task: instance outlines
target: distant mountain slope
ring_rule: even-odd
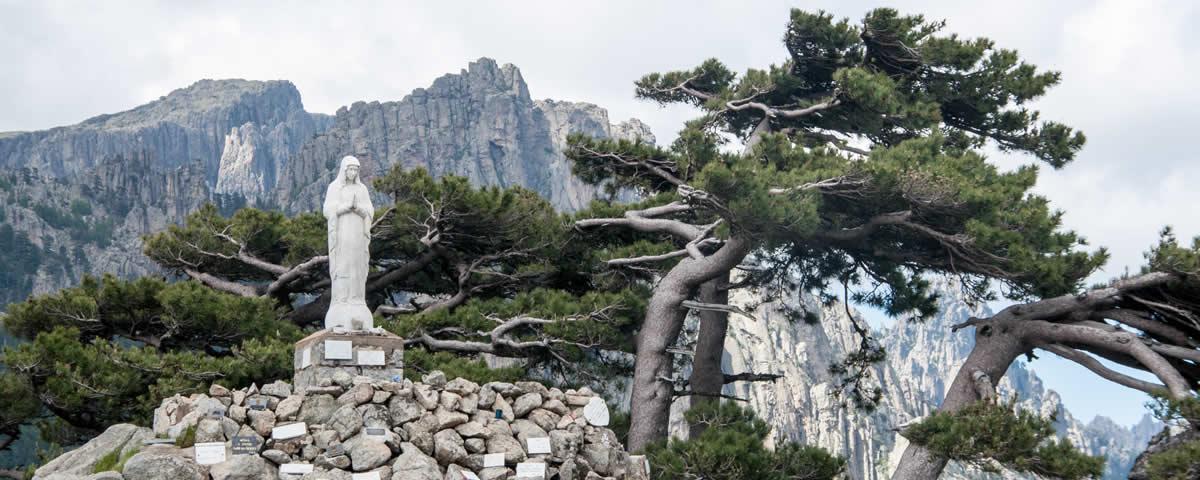
[[[521,185],[537,191],[565,210],[579,209],[596,196],[596,190],[575,179],[561,151],[569,132],[654,140],[647,126],[635,119],[612,125],[604,108],[585,103],[533,99],[518,69],[483,57],[458,74],[449,74],[397,102],[362,102],[340,109],[336,117],[305,112],[298,90],[288,81],[202,80],[132,110],[94,117],[77,124],[40,131],[0,133],[0,246],[13,253],[0,261],[0,307],[34,293],[44,293],[74,284],[85,274],[113,273],[127,278],[156,271],[153,264],[141,254],[140,237],[175,223],[203,203],[212,201],[228,212],[247,204],[298,212],[316,207],[336,161],[346,154],[363,154],[368,176],[396,164],[425,167],[435,174],[457,174],[487,185]]]
[[[878,333],[889,357],[872,371],[883,390],[883,402],[877,411],[869,413],[842,406],[830,394],[836,384],[828,367],[857,346],[844,305],[823,306],[810,297],[794,295],[782,301],[820,313],[820,324],[789,323],[776,303],[763,304],[755,312],[758,322],[741,318],[731,321],[725,361],[726,372],[749,371],[783,373],[786,377],[773,383],[736,384],[725,393],[745,398],[775,428],[774,437],[819,445],[849,458],[852,478],[867,480],[887,479],[906,443],[893,429],[911,420],[929,414],[941,401],[947,387],[973,346],[973,332],[969,329],[952,334],[949,327],[970,317],[991,315],[985,306],[970,307],[957,289],[941,281],[935,286],[942,295],[937,316],[925,322],[901,322]],[[1086,425],[1072,417],[1055,391],[1045,389],[1036,374],[1020,362],[1011,367],[999,387],[1004,395],[1016,393],[1023,407],[1045,414],[1056,414],[1060,433],[1093,454],[1108,455],[1108,470],[1104,479],[1123,479],[1151,436],[1161,430],[1161,425],[1148,416],[1131,430],[1101,416]],[[1018,476],[990,476],[952,464],[942,479],[1023,478]],[[758,299],[743,293],[732,298],[734,303],[750,306]]]

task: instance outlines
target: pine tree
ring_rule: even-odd
[[[1022,354],[1033,360],[1035,351],[1047,352],[1076,363],[1103,378],[1119,385],[1189,405],[1200,389],[1200,287],[1200,237],[1189,245],[1181,245],[1170,230],[1165,229],[1159,243],[1146,254],[1148,262],[1139,274],[1125,276],[1084,291],[1011,306],[987,318],[974,318],[955,326],[954,331],[973,326],[975,342],[971,352],[948,389],[938,411],[950,416],[974,409],[981,400],[987,400],[993,385],[1001,379],[1011,364]],[[899,480],[934,478],[942,471],[948,458],[958,458],[938,448],[926,448],[918,440],[906,450],[893,478]],[[1143,380],[1112,369],[1099,360],[1105,360],[1152,374],[1159,382]],[[1198,410],[1190,413],[1193,423],[1200,415]]]
[[[4,350],[0,389],[22,400],[0,407],[0,434],[15,439],[18,425],[37,419],[59,420],[81,434],[118,422],[145,422],[164,396],[202,391],[213,381],[240,386],[292,377],[292,343],[320,325],[329,302],[325,220],[316,214],[287,215],[245,207],[225,217],[217,206],[206,205],[178,224],[144,239],[147,256],[184,280],[87,278],[78,286],[10,305],[3,326],[25,342]],[[392,201],[377,216],[372,233],[368,301],[380,325],[408,339],[407,375],[438,369],[477,380],[514,380],[533,370],[562,382],[581,383],[628,371],[627,357],[608,353],[632,351],[631,336],[644,308],[645,288],[627,283],[593,281],[589,254],[573,236],[568,220],[532,191],[520,188],[472,187],[464,177],[446,176],[435,179],[422,169],[404,171],[398,167],[375,181],[376,192]],[[481,358],[486,354],[518,360],[514,368],[489,370]]]
[[[659,272],[638,339],[629,447],[636,451],[666,435],[668,407],[676,394],[716,397],[726,379],[761,378],[761,372],[725,376],[718,365],[730,308],[724,300],[729,289],[771,285],[814,291],[827,298],[853,290],[849,298],[898,314],[930,315],[936,306],[922,277],[926,272],[958,275],[975,298],[989,298],[990,281],[997,281],[1011,298],[1041,297],[1071,291],[1105,256],[1080,252],[1081,238],[1060,228],[1060,214],[1050,210],[1045,199],[1029,193],[1038,173],[1033,165],[1004,173],[975,150],[989,144],[1005,151],[1025,153],[1057,169],[1071,161],[1084,143],[1083,135],[1062,124],[1044,121],[1026,105],[1059,81],[1059,75],[1022,62],[1014,51],[996,48],[990,40],[937,34],[944,24],[883,8],[869,12],[858,26],[824,13],[793,11],[783,39],[789,58],[781,64],[737,74],[713,58],[690,70],[648,74],[636,82],[637,97],[661,103],[681,103],[701,108],[705,115],[687,124],[669,149],[638,142],[571,137],[569,153],[581,178],[616,189],[631,188],[650,200],[635,206],[601,205],[593,218],[579,219],[575,225],[590,232],[628,228],[641,236],[629,238],[642,247],[627,257],[606,259],[614,267],[656,268]],[[692,374],[685,391],[673,391],[671,348],[689,311],[703,311]],[[858,359],[880,358],[861,327],[865,350]],[[740,154],[728,152],[726,138],[740,140],[744,148]],[[748,260],[750,272],[733,279],[731,271]]]

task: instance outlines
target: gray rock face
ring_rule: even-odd
[[[973,331],[965,330],[952,334],[949,327],[970,317],[991,315],[985,307],[968,307],[958,290],[941,281],[935,283],[942,296],[939,316],[923,322],[903,322],[877,333],[889,357],[872,369],[872,376],[883,391],[883,404],[871,414],[843,405],[831,395],[837,384],[828,367],[858,346],[843,305],[823,306],[810,297],[792,296],[784,300],[788,305],[801,306],[820,315],[820,323],[787,322],[778,302],[764,304],[753,311],[759,321],[732,321],[726,344],[725,372],[781,372],[785,377],[772,383],[739,383],[726,387],[726,393],[750,399],[750,405],[774,428],[772,441],[792,440],[821,446],[848,458],[850,478],[887,479],[908,443],[892,429],[932,412],[941,401],[946,389],[973,346]],[[1014,364],[998,387],[1003,395],[1017,394],[1022,407],[1047,415],[1056,414],[1060,434],[1094,455],[1107,454],[1109,463],[1105,479],[1125,478],[1134,458],[1157,428],[1149,418],[1132,431],[1101,417],[1086,425],[1075,419],[1062,405],[1057,393],[1045,389],[1036,374],[1020,363]],[[942,479],[1025,478],[1013,474],[993,475],[951,463]],[[732,302],[748,306],[758,301],[745,294],[733,296]],[[678,414],[687,408],[679,401],[672,410]],[[681,433],[683,424],[675,423],[672,431]]]
[[[300,96],[294,85],[286,81],[202,80],[190,86],[176,90],[158,100],[124,112],[97,116],[75,125],[47,130],[0,136],[0,166],[36,168],[44,174],[60,177],[87,171],[105,158],[128,155],[137,152],[155,152],[159,168],[176,168],[197,159],[201,161],[210,183],[218,183],[219,166],[226,144],[226,136],[248,125],[258,132],[262,162],[284,159],[307,138],[329,125],[328,116],[310,114],[304,111]]]
[[[147,449],[135,455],[128,460],[122,473],[126,480],[159,480],[163,479],[192,480],[205,480],[207,476],[203,468],[185,455],[183,451],[175,447],[156,446]]]
[[[210,474],[213,480],[253,480],[274,478],[278,475],[276,467],[261,456],[253,455],[234,455],[224,462],[210,466]]]
[[[328,162],[347,154],[356,154],[363,163],[364,178],[383,174],[394,165],[425,168],[435,176],[450,174],[465,176],[477,185],[522,186],[539,192],[562,210],[580,209],[598,194],[595,188],[587,186],[570,175],[570,163],[560,154],[568,132],[581,132],[601,136],[640,135],[647,141],[654,141],[643,123],[632,120],[615,127],[609,123],[606,112],[593,104],[532,100],[520,71],[514,65],[499,66],[493,59],[481,58],[460,73],[442,76],[428,88],[416,90],[398,102],[358,102],[337,112],[334,126],[309,142],[284,168],[277,187],[277,203],[292,212],[312,210],[334,173]]]
[[[123,453],[139,449],[145,439],[153,437],[153,433],[148,429],[130,424],[118,424],[110,427],[98,436],[92,439],[82,446],[64,454],[50,461],[36,470],[34,479],[46,479],[56,476],[76,475],[81,477],[91,475],[96,464],[101,458],[115,451]]]

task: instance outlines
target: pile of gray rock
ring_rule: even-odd
[[[82,447],[62,455],[37,470],[35,480],[120,479],[240,480],[244,479],[453,480],[527,478],[576,480],[647,479],[649,466],[644,457],[628,455],[608,425],[608,410],[602,399],[587,388],[564,391],[533,382],[479,384],[463,379],[448,380],[442,372],[431,372],[419,382],[374,380],[363,376],[338,375],[304,391],[295,391],[286,381],[232,391],[214,383],[207,394],[168,397],[154,413],[153,429],[117,424]],[[119,471],[94,472],[104,456],[123,460]]]

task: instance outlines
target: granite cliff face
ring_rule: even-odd
[[[843,405],[831,394],[837,385],[828,367],[857,345],[845,307],[839,303],[825,307],[808,295],[793,295],[780,301],[819,313],[820,323],[787,322],[778,302],[762,304],[754,312],[757,322],[742,318],[731,319],[724,366],[726,372],[784,373],[785,378],[772,383],[738,384],[728,387],[726,393],[749,399],[749,403],[774,429],[773,438],[816,444],[849,458],[851,478],[868,480],[887,479],[907,444],[893,429],[932,412],[941,401],[948,385],[973,346],[973,332],[967,329],[953,335],[949,327],[972,316],[991,315],[985,306],[971,307],[956,289],[941,281],[935,287],[941,292],[940,315],[924,322],[903,322],[876,332],[887,352],[887,360],[873,367],[873,377],[883,391],[882,405],[872,414]],[[1056,392],[1045,389],[1037,375],[1020,362],[1012,366],[998,387],[1003,396],[1016,395],[1022,408],[1055,415],[1060,434],[1091,453],[1108,455],[1107,479],[1124,479],[1137,455],[1162,425],[1148,417],[1132,429],[1122,427],[1101,416],[1086,425],[1070,415]],[[951,463],[941,479],[1026,478],[1015,474],[991,475]],[[759,301],[753,296],[741,292],[730,301],[748,307]]]
[[[96,116],[75,125],[40,131],[9,133],[0,138],[0,167],[37,169],[42,175],[62,177],[85,172],[109,158],[143,152],[154,152],[155,166],[168,169],[199,161],[210,184],[218,184],[223,155],[230,135],[247,136],[246,130],[257,130],[257,157],[253,162],[257,174],[274,178],[276,169],[306,140],[329,125],[329,117],[305,112],[299,94],[294,85],[286,81],[202,80],[188,87],[176,90],[158,100],[124,112]]]
[[[384,173],[394,165],[425,168],[435,176],[453,174],[467,177],[476,185],[522,186],[541,193],[561,210],[577,210],[597,196],[598,190],[574,178],[561,149],[569,132],[581,132],[599,136],[638,137],[653,142],[648,128],[637,119],[612,126],[604,109],[584,103],[533,100],[519,70],[511,65],[498,66],[494,60],[483,58],[471,63],[462,72],[437,78],[429,88],[418,89],[397,102],[359,102],[338,110],[332,128],[308,142],[284,168],[276,193],[277,204],[290,212],[315,209],[327,185],[336,173],[336,161],[346,154],[356,154],[362,162],[364,179]]]

